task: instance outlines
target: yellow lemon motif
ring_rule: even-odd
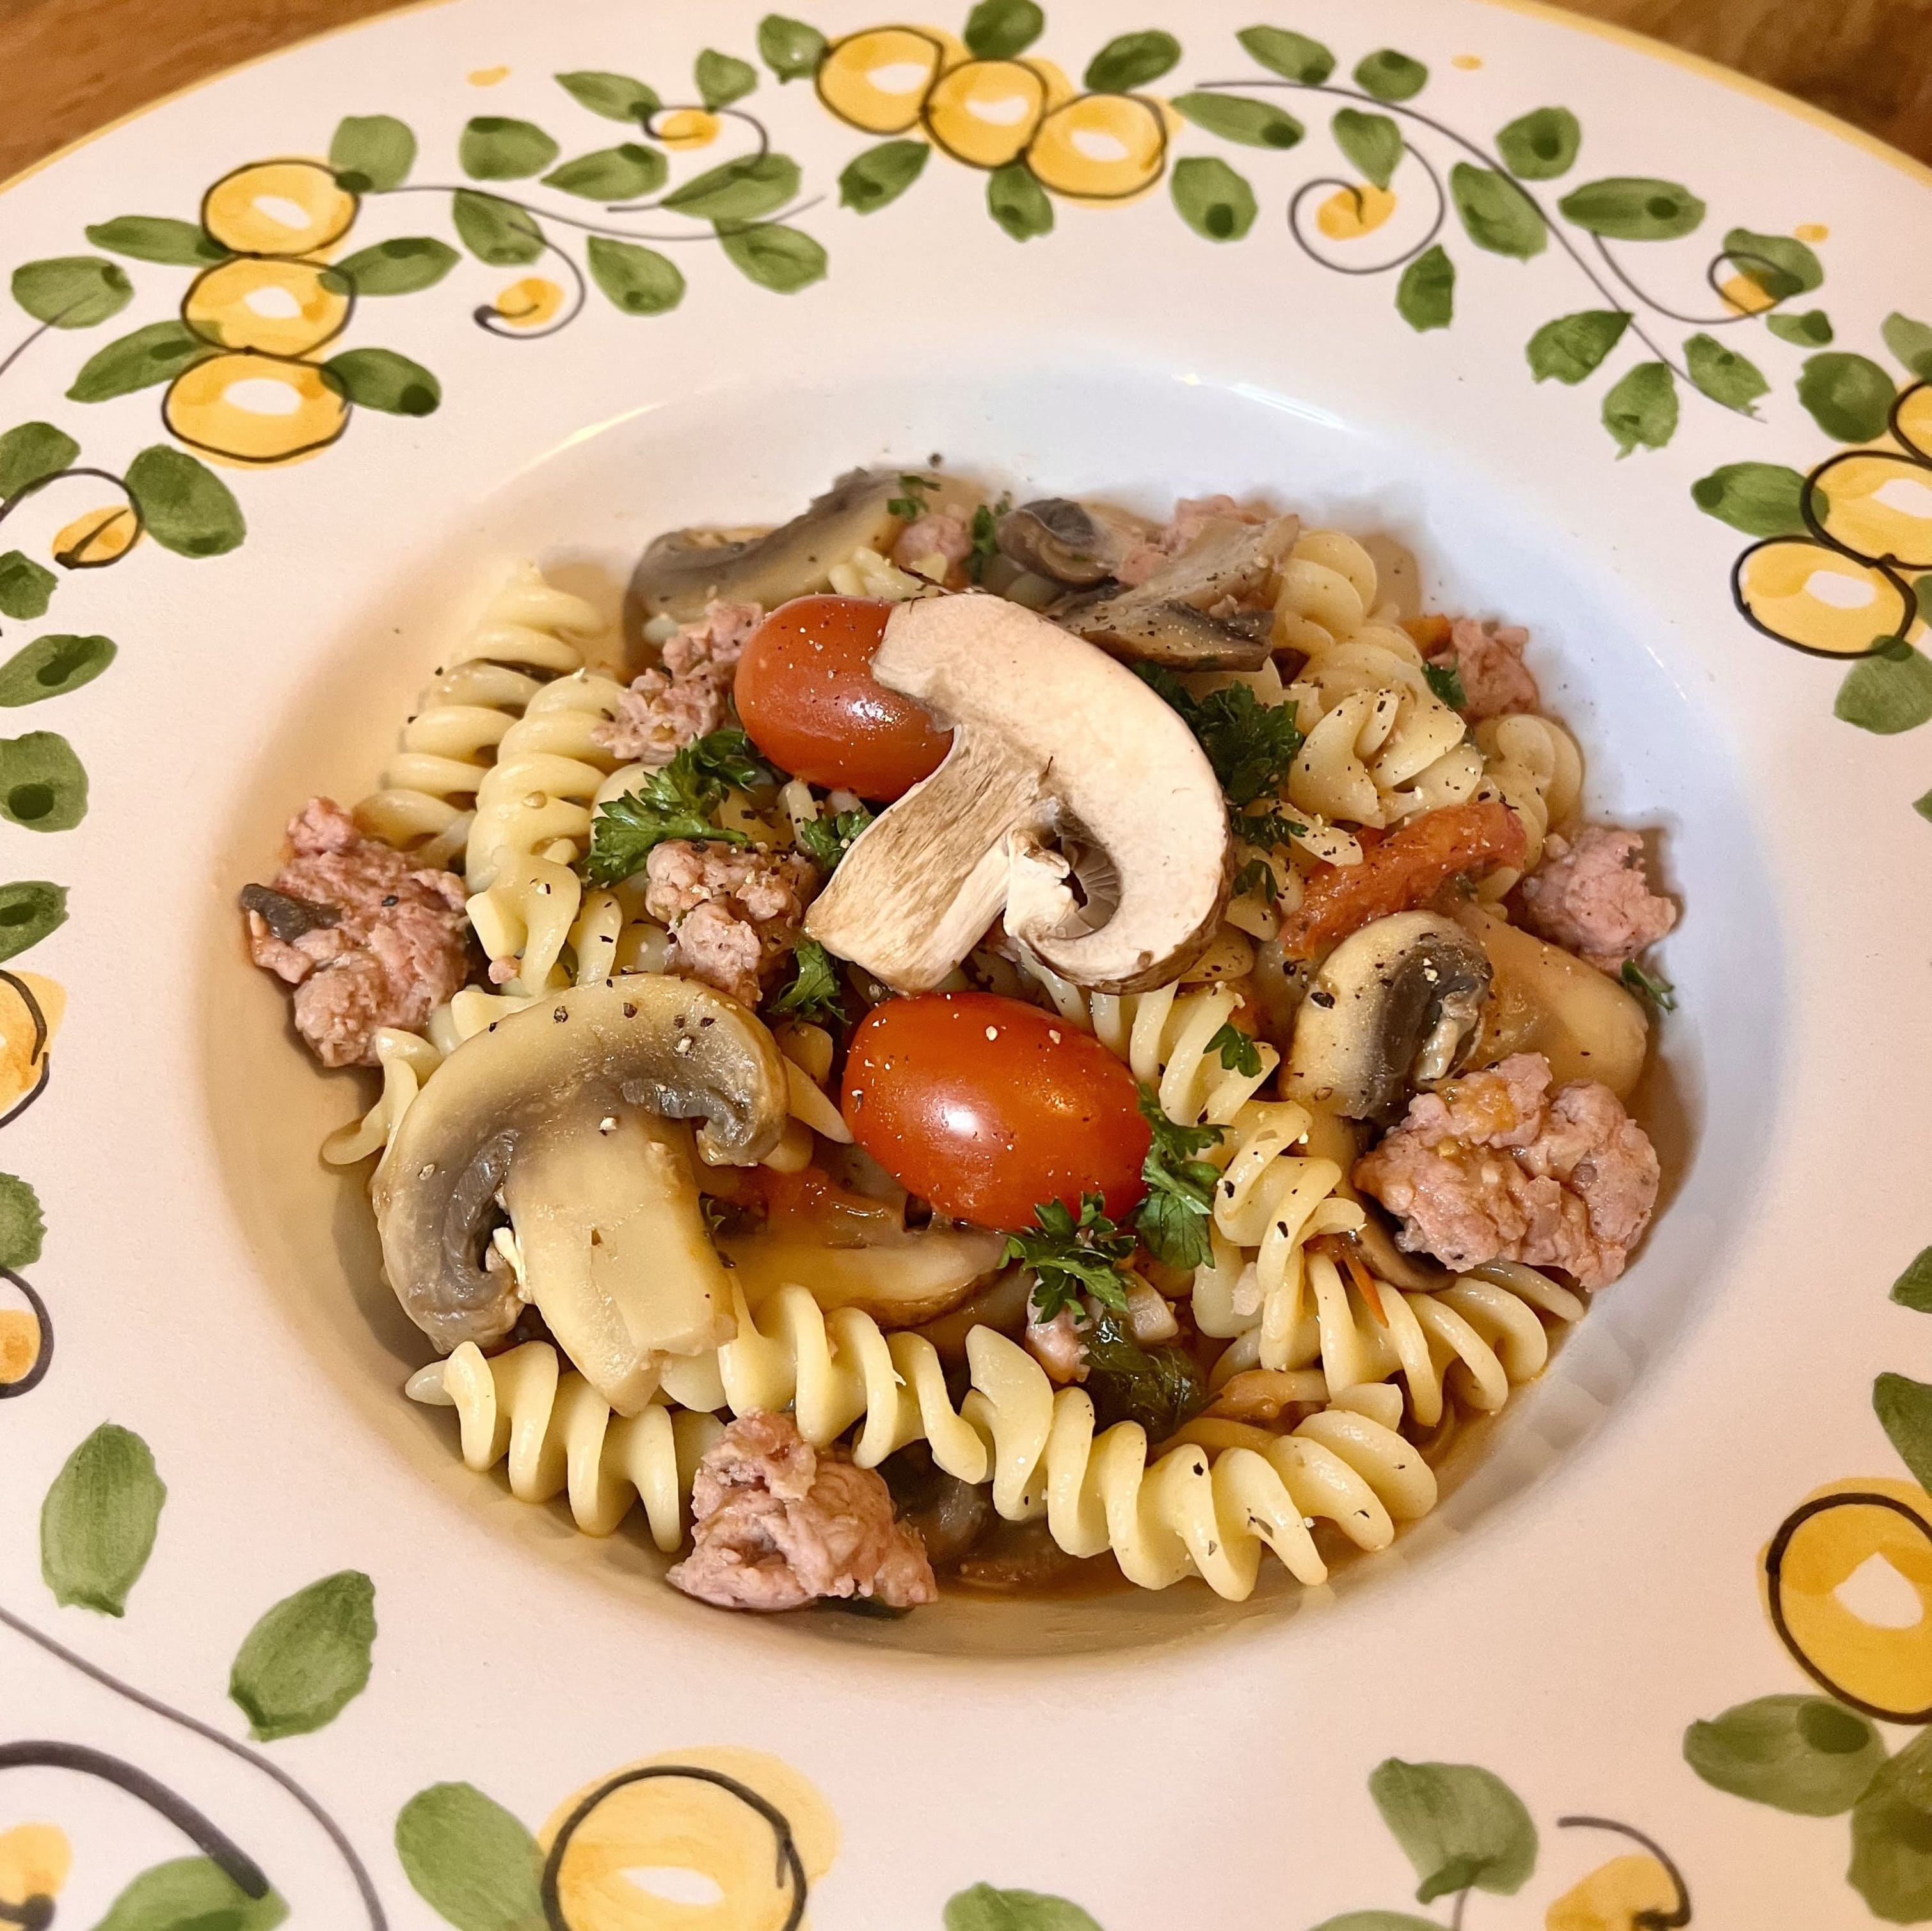
[[[510,285],[499,293],[493,305],[496,315],[515,329],[535,329],[550,322],[561,309],[564,293],[558,284],[544,278],[530,276]]]
[[[665,146],[678,151],[701,148],[716,140],[722,125],[718,116],[700,108],[677,109],[653,119],[652,137]]]
[[[246,352],[217,356],[182,373],[169,388],[164,406],[164,420],[172,434],[189,445],[231,464],[255,466],[288,462],[325,447],[342,434],[348,419],[348,402],[316,365]]]
[[[1768,293],[1760,284],[1745,275],[1738,273],[1726,278],[1720,286],[1720,291],[1727,306],[1739,314],[1749,314],[1760,313],[1774,306],[1777,299]]]
[[[1165,164],[1167,124],[1158,107],[1140,97],[1096,93],[1078,97],[1047,115],[1026,153],[1028,164],[1043,186],[1072,199],[1102,201],[1126,199],[1144,191],[1159,179]]]
[[[940,77],[926,99],[926,125],[938,146],[953,158],[972,166],[992,170],[1009,164],[1022,154],[1037,131],[1048,103],[1048,84],[1042,73],[1028,62],[1008,60],[974,60],[956,68]]]
[[[1337,241],[1358,239],[1384,224],[1398,205],[1394,192],[1367,183],[1356,188],[1340,190],[1324,201],[1316,212],[1316,223],[1322,234]]]
[[[0,972],[0,1117],[10,1113],[39,1086],[44,1077],[52,1040],[64,1013],[66,995],[58,983],[34,973]]]
[[[18,1825],[0,1833],[0,1906],[8,1907],[10,1914],[16,1914],[31,1898],[53,1898],[64,1887],[71,1867],[71,1848],[64,1832],[52,1824],[35,1822]]]
[[[142,527],[136,515],[124,504],[116,504],[89,511],[64,525],[55,536],[50,551],[55,561],[64,568],[75,569],[100,567],[118,560],[139,539]]]
[[[326,166],[304,161],[279,161],[246,165],[218,181],[208,191],[202,207],[202,224],[215,239],[238,254],[289,257],[311,253],[338,241],[351,226],[358,207],[357,197],[343,189]]]
[[[1546,1931],[1632,1931],[1645,1923],[1668,1920],[1682,1905],[1676,1886],[1663,1864],[1654,1856],[1639,1853],[1617,1857],[1598,1868],[1550,1905],[1545,1916]]]
[[[210,267],[193,283],[182,305],[183,320],[194,333],[218,347],[289,356],[304,355],[333,339],[346,326],[352,307],[348,286],[342,277],[318,262],[245,257]]]
[[[43,1337],[39,1320],[30,1308],[0,1307],[0,1389],[11,1388],[26,1379],[40,1359]],[[0,1901],[5,1901],[4,1838],[0,1838]]]
[[[1910,570],[1932,569],[1932,469],[1899,455],[1862,451],[1834,459],[1816,472],[1817,494],[1822,500],[1822,524],[1828,535],[1856,554],[1870,560],[1888,559],[1898,567]]]
[[[573,1795],[547,1822],[538,1839],[547,1854],[567,1832],[557,1871],[561,1914],[575,1931],[776,1931],[795,1921],[803,1890],[829,1869],[838,1849],[837,1822],[821,1796],[802,1776],[776,1758],[748,1749],[718,1746],[645,1758]]]
[[[1807,243],[1820,243],[1829,239],[1830,230],[1827,225],[1816,223],[1808,223],[1798,225],[1794,231],[1795,238]]]
[[[1450,64],[1452,67],[1461,71],[1471,71],[1480,69],[1483,64],[1481,57],[1471,54],[1463,54],[1451,57]]]
[[[1922,383],[1907,390],[1895,405],[1893,422],[1894,432],[1901,443],[1921,456],[1932,461],[1932,383]]]
[[[912,28],[891,26],[860,32],[832,45],[820,64],[816,78],[817,90],[824,104],[841,119],[866,131],[879,134],[904,133],[918,122],[928,92],[946,62],[945,44],[936,35]]]
[[[466,77],[468,83],[474,86],[485,88],[496,86],[508,77],[512,71],[506,65],[472,70]]]
[[[1932,1497],[1910,1482],[1884,1477],[1838,1482],[1814,1492],[1783,1524],[1760,1566],[1766,1610],[1781,1638],[1820,1684],[1841,1700],[1883,1719],[1923,1722],[1932,1712]]]
[[[1739,600],[1761,629],[1796,647],[1826,656],[1856,656],[1870,653],[1877,641],[1901,634],[1910,614],[1904,593],[1882,571],[1802,539],[1779,539],[1758,545],[1741,557],[1734,578]]]

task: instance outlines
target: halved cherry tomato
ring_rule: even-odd
[[[1036,1206],[1057,1198],[1077,1213],[1083,1193],[1101,1193],[1110,1217],[1122,1218],[1144,1197],[1141,1170],[1152,1139],[1131,1071],[1094,1037],[1039,1008],[989,993],[932,993],[890,1001],[874,1009],[855,1032],[848,1059],[843,1113],[859,1144],[908,1190],[947,1215],[989,1227],[1017,1230],[1031,1226]]]
[[[950,734],[937,729],[928,713],[914,701],[877,683],[868,669],[892,606],[884,602],[830,594],[798,597],[771,613],[746,642],[736,671],[734,695],[745,728],[761,752],[783,769],[821,787],[844,788],[869,800],[893,801],[938,767],[950,746]]]

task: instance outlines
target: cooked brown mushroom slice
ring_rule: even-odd
[[[858,1229],[834,1245],[805,1230],[771,1229],[720,1239],[719,1249],[754,1308],[787,1284],[805,1285],[821,1309],[856,1308],[888,1329],[916,1326],[942,1316],[966,1299],[1002,1265],[1005,1236],[970,1227],[910,1228],[901,1227]]]
[[[1268,661],[1273,623],[1271,611],[1244,609],[1240,605],[1264,593],[1293,548],[1300,530],[1299,518],[1288,515],[1256,525],[1231,518],[1210,518],[1190,548],[1138,586],[1066,607],[1058,614],[1065,626],[1123,656],[1180,669],[1256,670]]]
[[[746,1008],[700,984],[676,978],[637,975],[562,992],[495,1024],[457,1049],[427,1083],[407,1112],[372,1186],[386,1274],[404,1309],[446,1354],[466,1340],[488,1347],[513,1326],[526,1298],[533,1301],[569,1359],[614,1408],[633,1413],[649,1398],[666,1357],[694,1354],[730,1338],[729,1287],[700,1211],[689,1121],[699,1121],[694,1153],[710,1164],[751,1165],[775,1146],[787,1120],[784,1064],[768,1031]],[[493,1229],[507,1212],[522,1272],[522,1294],[512,1266],[491,1266]]]
[[[872,667],[877,680],[920,701],[955,733],[946,761],[862,832],[806,917],[809,935],[898,991],[928,990],[946,979],[1003,910],[1007,933],[1064,979],[1094,990],[1132,993],[1166,983],[1189,965],[1214,935],[1226,897],[1229,836],[1226,806],[1210,765],[1178,714],[1123,666],[1049,621],[996,597],[968,594],[903,603],[892,611]]]
[[[758,603],[768,610],[797,596],[829,590],[830,570],[862,548],[889,553],[903,523],[887,505],[904,492],[897,474],[860,470],[846,473],[796,518],[754,536],[719,540],[719,533],[700,530],[673,530],[660,536],[648,546],[632,577],[629,599],[632,614],[643,620],[667,615],[682,623],[694,620],[712,599]]]
[[[1456,921],[1433,913],[1414,911],[1374,920],[1340,943],[1324,961],[1297,1014],[1283,1084],[1289,1098],[1329,1106],[1348,1118],[1388,1121],[1402,1111],[1412,1086],[1445,1078],[1453,1070],[1474,1033],[1492,975],[1481,946]]]
[[[1021,504],[1000,518],[997,528],[997,542],[1002,554],[1025,570],[1064,586],[1090,589],[1115,576],[1130,553],[1149,539],[1154,526],[1124,512],[1063,497],[1052,497]]]

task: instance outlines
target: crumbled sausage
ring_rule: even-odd
[[[1542,1055],[1522,1054],[1416,1097],[1402,1122],[1354,1166],[1354,1181],[1402,1220],[1397,1243],[1406,1251],[1426,1252],[1459,1272],[1499,1259],[1562,1269],[1590,1290],[1620,1276],[1654,1208],[1660,1169],[1652,1143],[1607,1087],[1595,1082],[1570,1082],[1546,1100],[1552,1074]]]
[[[1138,587],[1190,548],[1200,538],[1210,520],[1230,519],[1253,525],[1270,521],[1271,513],[1264,509],[1243,505],[1228,495],[1221,494],[1204,497],[1179,500],[1168,522],[1131,549],[1115,569],[1116,579],[1126,587]]]
[[[1458,672],[1465,698],[1462,713],[1472,722],[1538,709],[1540,701],[1538,683],[1522,661],[1528,632],[1520,627],[1488,626],[1465,617],[1454,622],[1448,644],[1430,656],[1430,665]]]
[[[763,620],[764,611],[758,603],[714,600],[707,604],[702,618],[685,626],[664,644],[662,655],[664,668],[674,677],[684,677],[703,665],[735,669],[746,642]]]
[[[918,572],[936,581],[950,577],[972,552],[973,543],[967,524],[959,516],[948,512],[934,511],[920,516],[906,527],[894,544],[891,560],[901,569]],[[936,557],[946,566],[935,574],[929,566]]]
[[[704,981],[751,1005],[758,1004],[763,984],[775,974],[795,943],[805,907],[817,884],[817,872],[801,855],[682,839],[658,844],[646,859],[646,909],[673,931],[667,969]]]
[[[1576,952],[1600,969],[1612,974],[1672,929],[1678,913],[1673,901],[1651,890],[1644,869],[1644,845],[1641,834],[1616,827],[1585,826],[1571,842],[1553,834],[1546,840],[1542,864],[1521,886],[1526,922],[1546,939]]]
[[[592,740],[619,757],[658,767],[669,763],[679,751],[722,725],[737,663],[746,641],[763,618],[760,605],[712,601],[700,620],[685,626],[664,643],[662,666],[644,671],[620,697],[616,718],[593,726]]]
[[[898,1609],[932,1602],[938,1593],[930,1563],[918,1533],[895,1520],[891,1494],[878,1472],[859,1468],[832,1451],[814,1451],[789,1415],[758,1413],[733,1422],[698,1465],[693,1491],[693,1551],[668,1572],[668,1581],[688,1595],[721,1607],[766,1611],[793,1609],[820,1598],[863,1596]]]
[[[1062,1307],[1051,1320],[1042,1321],[1034,1317],[1030,1310],[1024,1336],[1024,1346],[1054,1382],[1063,1385],[1085,1380],[1088,1372],[1082,1334],[1072,1307]]]
[[[375,1065],[374,1033],[382,1026],[418,1029],[468,976],[464,881],[450,871],[418,866],[408,854],[361,834],[350,814],[330,799],[315,798],[288,827],[290,856],[266,893],[254,887],[244,896],[249,948],[253,962],[295,987],[294,1023],[324,1065]]]

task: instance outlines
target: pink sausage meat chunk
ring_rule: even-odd
[[[1649,1140],[1606,1086],[1574,1081],[1546,1099],[1552,1071],[1540,1054],[1509,1057],[1493,1070],[1470,1074],[1414,1099],[1403,1121],[1354,1167],[1354,1181],[1401,1220],[1397,1244],[1408,1251],[1426,1252],[1458,1272],[1500,1259],[1562,1269],[1589,1290],[1617,1279],[1654,1210],[1660,1167]]]
[[[620,696],[616,718],[592,727],[592,740],[620,758],[662,767],[680,750],[723,724],[736,665],[746,641],[763,618],[760,605],[713,600],[700,619],[682,628],[662,646],[662,667],[644,670]]]
[[[1521,887],[1528,923],[1544,938],[1576,953],[1601,970],[1616,975],[1624,965],[1672,929],[1678,915],[1675,902],[1651,890],[1644,868],[1644,846],[1641,834],[1618,827],[1592,825],[1579,830],[1573,843],[1553,834],[1546,842],[1542,863]]]
[[[1522,661],[1528,631],[1516,626],[1487,627],[1473,619],[1456,620],[1448,644],[1430,656],[1430,665],[1458,673],[1465,696],[1462,713],[1473,722],[1538,709],[1541,698],[1535,679]]]
[[[289,825],[290,858],[268,887],[249,887],[243,896],[252,960],[294,987],[294,1024],[324,1065],[377,1065],[374,1035],[382,1027],[420,1029],[434,1008],[452,997],[468,977],[464,881],[448,870],[418,867],[408,854],[359,833],[350,814],[332,800],[316,798]]]
[[[795,943],[806,903],[817,883],[817,872],[803,857],[713,842],[678,840],[658,844],[646,859],[646,911],[672,929],[668,969],[703,981],[751,1005],[758,1004],[764,983],[775,973]]]
[[[917,1533],[895,1520],[890,1493],[880,1475],[806,1443],[790,1415],[758,1413],[734,1422],[699,1464],[693,1491],[694,1545],[692,1554],[669,1572],[668,1580],[688,1595],[724,1608],[768,1611],[790,1610],[821,1598],[872,1597],[890,1607],[904,1609],[937,1600],[936,1581]]]
[[[946,567],[937,576],[948,577],[972,554],[973,542],[966,523],[958,515],[946,511],[927,512],[908,524],[894,543],[891,560],[902,570],[914,571],[938,558]],[[928,566],[924,574],[934,575]]]

